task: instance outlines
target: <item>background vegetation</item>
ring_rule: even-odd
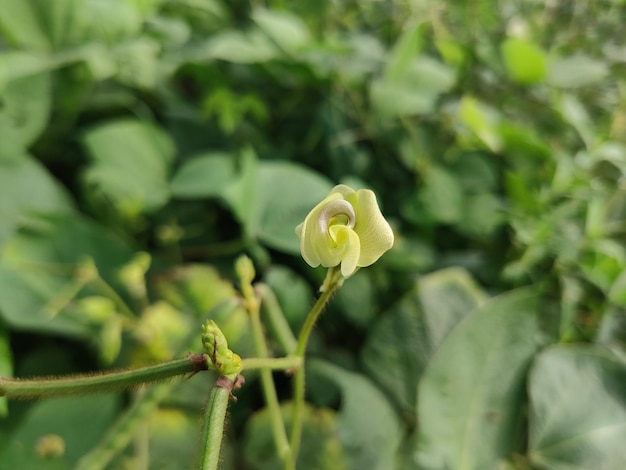
[[[237,296],[232,263],[244,251],[255,260],[259,280],[272,287],[294,331],[306,313],[325,272],[309,268],[300,257],[294,228],[336,182],[373,189],[396,234],[396,246],[374,266],[348,280],[316,328],[308,379],[309,411],[301,460],[302,469],[626,469],[623,443],[626,438],[626,246],[626,64],[625,1],[390,1],[270,0],[266,2],[199,0],[0,0],[0,375],[46,375],[139,365],[200,351],[199,326],[210,313],[225,331],[233,349],[244,357],[252,355],[248,319],[243,309],[225,317],[219,305]],[[93,448],[137,393],[21,403],[0,401],[0,468],[67,469]],[[145,422],[136,423],[134,444],[119,453],[108,468],[135,468],[142,459],[153,469],[188,469],[195,455],[198,417],[212,377],[199,377],[162,386]],[[222,468],[278,469],[260,389],[252,374],[231,409]],[[275,374],[286,408],[291,394],[287,377]],[[51,434],[62,437],[65,449],[61,451]]]

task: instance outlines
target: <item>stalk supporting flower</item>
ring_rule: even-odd
[[[313,267],[321,265],[330,268],[320,289],[321,294],[306,318],[298,338],[295,355],[300,358],[304,358],[310,334],[317,320],[331,297],[347,277],[351,276],[358,268],[371,265],[393,246],[394,240],[393,231],[382,215],[372,191],[361,189],[356,191],[345,185],[337,185],[326,198],[311,210],[304,222],[296,227],[296,232],[300,239],[301,254],[307,263]],[[305,369],[303,365],[296,370],[294,377],[293,420],[290,439],[291,452],[285,464],[285,470],[295,470],[301,440],[303,420],[305,391]]]

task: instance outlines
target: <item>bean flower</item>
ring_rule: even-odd
[[[344,277],[352,275],[357,268],[371,265],[393,246],[394,236],[391,228],[380,211],[373,191],[365,189],[354,190],[346,185],[338,185],[333,188],[327,197],[311,210],[302,223],[296,227],[296,232],[299,237],[301,253],[305,261],[311,266],[335,267],[341,265],[341,272]]]

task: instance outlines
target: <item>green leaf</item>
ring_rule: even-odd
[[[284,252],[296,254],[300,252],[300,244],[294,228],[303,221],[310,210],[328,195],[333,185],[325,178],[301,165],[279,161],[257,161],[253,152],[249,149],[245,154],[239,181],[226,190],[226,199],[243,225],[248,237],[257,238],[271,247]]]
[[[301,449],[298,456],[298,468],[304,468],[312,470],[344,470],[348,468],[341,448],[336,414],[333,410],[325,409],[314,409],[309,406],[305,406],[304,413]],[[269,410],[265,408],[255,414],[248,420],[243,441],[243,457],[245,461],[245,468],[251,470],[278,470],[283,468],[283,464],[276,454],[272,431],[272,420]],[[292,405],[283,405],[281,410],[286,427],[290,429],[292,421]]]
[[[4,244],[18,228],[21,223],[27,222],[29,217],[34,213],[61,214],[68,214],[74,211],[71,200],[63,188],[59,185],[39,162],[26,155],[20,155],[20,158],[7,160],[0,159],[0,254]]]
[[[353,469],[384,470],[395,468],[395,460],[402,438],[402,431],[398,417],[384,393],[373,385],[367,378],[359,374],[342,369],[330,363],[318,360],[309,361],[312,376],[319,375],[337,385],[341,391],[342,403],[337,420],[338,431],[344,454],[349,463],[349,468]]]
[[[130,260],[132,253],[124,244],[101,227],[77,217],[64,217],[34,218],[28,229],[22,229],[6,244],[0,263],[0,314],[8,324],[15,328],[82,336],[90,335],[90,330],[85,321],[73,316],[63,314],[62,310],[77,294],[72,287],[78,282],[77,267],[87,258],[92,259],[100,274],[109,284],[116,285],[117,271]]]
[[[271,38],[283,51],[294,52],[298,49],[306,45],[311,41],[311,37],[305,23],[297,16],[292,13],[285,11],[270,10],[265,8],[255,8],[251,16],[253,20],[265,34]]]
[[[13,158],[20,154],[39,137],[46,127],[49,115],[51,103],[51,90],[50,75],[42,73],[23,77],[6,83],[4,89],[0,88],[0,159]]]
[[[104,197],[111,200],[117,209],[123,214],[133,216],[141,212],[150,212],[159,208],[169,200],[168,172],[175,153],[174,145],[170,137],[160,128],[150,123],[126,119],[122,119],[104,124],[91,129],[84,136],[84,144],[93,161],[92,165],[86,172],[84,177],[88,185],[100,191]]]
[[[181,167],[175,174],[170,184],[172,195],[179,198],[192,198],[215,197],[223,196],[226,188],[234,182],[236,177],[235,162],[234,157],[226,153],[218,152],[209,152],[192,158],[184,163]]]
[[[526,373],[532,358],[540,346],[542,337],[538,319],[539,297],[533,289],[527,288],[509,292],[492,299],[477,309],[461,323],[444,341],[429,364],[419,385],[418,414],[420,430],[418,435],[416,461],[420,469],[453,468],[459,470],[496,468],[499,461],[510,456],[516,447],[523,420],[523,404]]]
[[[49,50],[50,44],[39,22],[37,12],[34,8],[30,0],[4,0],[0,9],[0,31],[10,44],[26,49],[41,51]]]
[[[424,176],[424,183],[420,191],[420,198],[425,208],[434,219],[442,223],[455,223],[459,221],[463,215],[463,209],[464,197],[459,183],[455,177],[445,168],[438,166],[433,166],[429,168]]]
[[[80,457],[94,446],[112,422],[119,407],[120,397],[116,395],[102,395],[91,397],[76,397],[45,400],[33,405],[24,419],[8,440],[0,445],[0,461],[4,463],[13,462],[8,468],[49,468],[38,465],[45,463],[48,459],[39,457],[35,451],[37,444],[42,437],[53,434],[59,436],[65,444],[65,450],[63,456],[57,459],[65,466],[55,466],[50,468],[70,468]]]
[[[215,36],[206,44],[204,53],[198,52],[192,55],[196,58],[200,58],[203,56],[207,58],[218,59],[236,63],[251,63],[266,62],[280,55],[280,53],[267,35],[260,31],[243,32],[234,30],[230,31],[226,31]]]
[[[626,400],[624,393],[626,386],[626,369],[623,363],[605,349],[589,345],[557,345],[543,352],[537,357],[531,373],[529,386],[530,402],[529,456],[531,463],[541,469],[560,470],[586,470],[591,468],[620,469],[626,467],[626,459],[623,446],[626,439]]]
[[[481,142],[489,149],[495,152],[499,151],[502,146],[501,136],[499,135],[498,126],[500,119],[499,114],[492,108],[488,106],[469,95],[464,95],[459,104],[458,116],[459,120],[470,129]]]
[[[379,382],[386,391],[405,411],[414,412],[417,398],[417,384],[431,357],[446,337],[461,320],[485,300],[485,295],[465,270],[458,268],[449,268],[421,277],[411,291],[385,314],[371,329],[361,355],[365,369]]]
[[[400,81],[404,78],[411,63],[418,55],[421,51],[423,47],[423,26],[420,24],[407,28],[398,39],[389,55],[385,71],[385,80],[391,82]]]
[[[501,52],[507,72],[514,81],[523,84],[530,84],[542,81],[546,73],[546,65],[547,61],[545,53],[539,46],[532,42],[517,38],[507,38],[501,45]]]
[[[433,112],[436,101],[442,93],[451,88],[455,81],[455,71],[445,64],[426,56],[420,56],[407,65],[403,75],[399,75],[401,71],[395,68],[391,78],[372,80],[370,88],[370,97],[377,112],[384,118],[423,114]]]
[[[555,58],[550,61],[548,66],[547,83],[555,87],[562,88],[577,88],[593,84],[602,81],[609,73],[608,65],[603,61],[597,60],[583,54],[577,54],[563,58]]]

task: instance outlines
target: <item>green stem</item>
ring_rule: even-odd
[[[233,382],[236,377],[219,377],[215,385],[211,389],[205,411],[202,425],[200,441],[201,448],[199,460],[199,470],[217,470],[219,462],[220,452],[224,431],[225,419]],[[226,385],[230,382],[230,386]]]
[[[59,377],[49,377],[38,379],[15,379],[0,377],[0,396],[5,396],[11,399],[30,399],[42,397],[48,398],[60,396],[107,392],[130,388],[145,383],[160,381],[175,376],[207,369],[206,358],[202,355],[195,354],[189,357],[140,368],[100,373],[87,376],[83,375]]]
[[[322,286],[322,293],[308,314],[300,332],[296,349],[296,357],[304,358],[310,335],[321,313],[336,290],[342,285],[343,279],[338,267],[336,268],[329,268],[326,278]],[[295,371],[293,385],[294,390],[293,405],[293,417],[290,440],[290,447],[291,451],[285,465],[285,470],[295,470],[300,444],[302,432],[304,410],[305,390],[305,369],[304,364]]]
[[[289,443],[286,430],[284,425],[274,382],[270,368],[263,367],[260,371],[261,384],[266,403],[271,417],[272,431],[277,453],[282,460],[289,454]],[[249,312],[251,320],[256,353],[260,359],[269,360],[269,353],[262,327],[259,310],[260,306],[257,302],[248,302],[252,307]]]
[[[275,295],[271,288],[265,284],[259,283],[254,286],[261,297],[269,322],[277,340],[286,355],[294,352],[297,345],[297,341],[289,325],[286,320],[281,308]]]
[[[274,370],[286,370],[299,368],[303,362],[301,357],[291,356],[280,358],[247,358],[242,360],[243,370],[265,369]]]

